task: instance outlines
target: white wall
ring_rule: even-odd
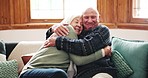
[[[47,30],[48,29],[30,29],[26,30],[4,30],[0,31],[0,40],[9,41],[44,41],[45,39],[45,34]],[[111,36],[114,36],[127,39],[138,40],[143,40],[148,41],[148,30],[136,30],[120,29],[110,29],[111,33]]]
[[[148,30],[136,30],[122,29],[111,29],[111,36],[114,36],[126,39],[135,40],[141,40],[148,41]]]
[[[36,41],[45,40],[45,34],[47,30],[48,29],[29,29],[25,30],[6,30],[0,31],[0,40],[9,41]]]

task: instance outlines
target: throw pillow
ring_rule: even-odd
[[[0,61],[6,61],[6,53],[5,44],[3,40],[0,40]]]
[[[120,53],[125,59],[133,70],[135,72],[128,78],[148,78],[147,69],[148,71],[148,42],[135,40],[128,40],[115,37],[113,37],[112,40],[112,50],[116,50],[116,51],[120,52]]]
[[[15,60],[11,60],[9,61],[1,61],[0,64],[0,78],[18,78],[18,74],[17,69],[18,68],[17,65],[17,61]]]
[[[24,64],[25,66],[29,60],[30,60],[33,55],[27,55],[29,54],[25,55],[21,55],[23,56],[21,57]]]
[[[126,61],[119,52],[114,50],[113,52],[112,50],[112,54],[111,59],[112,60],[114,64],[117,69],[118,73],[117,71],[117,78],[128,78],[129,75],[133,74],[133,71],[130,67],[126,62]]]
[[[21,58],[24,64],[25,66],[29,60],[30,60],[32,56],[36,54],[37,53],[30,53],[28,54],[22,55]]]

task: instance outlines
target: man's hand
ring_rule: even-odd
[[[57,37],[59,37],[54,33],[45,41],[44,46],[45,48],[51,46],[55,46],[55,42]]]
[[[105,55],[107,56],[111,56],[111,48],[112,47],[108,46],[104,48]]]
[[[58,25],[54,25],[52,28],[53,32],[57,34],[59,36],[67,36],[69,32],[68,28],[67,27],[66,28],[67,24],[56,24]]]

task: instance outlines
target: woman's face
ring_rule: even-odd
[[[74,18],[70,24],[71,25],[72,25],[77,35],[79,35],[82,31],[82,26],[80,24],[80,16],[78,16]]]

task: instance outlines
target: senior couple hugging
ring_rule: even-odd
[[[111,51],[110,34],[108,27],[99,23],[99,12],[95,9],[90,7],[85,10],[82,14],[78,15],[73,15],[69,17],[64,19],[60,24],[52,25],[54,26],[50,27],[46,33],[46,40],[44,44],[29,61],[24,67],[20,75],[20,78],[35,78],[33,77],[42,78],[96,78],[94,77],[101,78],[116,78],[116,69],[113,64],[110,60]]]

